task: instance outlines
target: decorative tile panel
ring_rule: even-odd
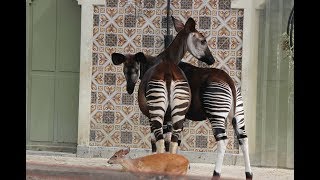
[[[210,29],[211,25],[211,18],[209,17],[200,17],[199,26],[200,29]]]
[[[105,45],[108,46],[117,46],[117,35],[113,34],[106,34],[105,39],[105,43],[106,41]]]
[[[230,41],[229,37],[218,37],[218,43],[217,41],[218,49],[229,49],[230,47]]]
[[[190,0],[181,0],[181,9],[192,9],[192,2],[194,1]]]
[[[237,29],[241,30],[242,28],[243,30],[243,17],[238,17],[237,22]]]
[[[208,141],[207,136],[196,136],[196,148],[207,148]]]
[[[151,148],[150,124],[148,118],[140,112],[137,100],[137,92],[140,81],[136,85],[134,93],[130,96],[126,91],[126,84],[121,65],[115,66],[111,60],[111,54],[115,52],[122,53],[133,53],[142,52],[146,54],[155,56],[164,50],[164,36],[167,30],[166,1],[160,0],[121,1],[117,0],[106,0],[106,4],[94,6],[93,24],[92,37],[93,35],[92,58],[91,115],[90,146],[127,146],[137,148]],[[194,18],[197,23],[196,27],[207,39],[211,51],[216,60],[214,65],[209,66],[197,60],[187,52],[182,60],[199,67],[215,67],[224,70],[235,80],[236,84],[241,83],[243,17],[243,9],[231,9],[231,0],[200,1],[182,0],[171,1],[171,9],[170,14],[184,22],[190,17]],[[201,151],[211,152],[216,150],[216,143],[209,120],[198,122],[186,120],[182,135],[181,150],[188,151]],[[239,146],[229,119],[226,123],[226,130],[229,140],[226,153],[239,153]],[[170,17],[169,22],[170,34],[176,35],[172,22]]]
[[[240,57],[236,59],[236,68],[237,70],[241,70],[242,68],[242,58]]]
[[[122,130],[121,135],[121,143],[128,144],[132,144],[132,132],[123,132]]]
[[[162,28],[167,28],[167,16],[162,16],[161,27]],[[172,28],[173,27],[173,23],[171,18],[169,18],[169,28]]]
[[[116,74],[110,73],[105,73],[104,76],[104,84],[107,85],[115,85],[116,83]]]
[[[118,0],[106,0],[106,7],[117,7],[118,5]]]
[[[155,8],[155,0],[144,0],[144,7],[147,8]]]
[[[231,0],[219,0],[219,4],[218,2],[219,6],[219,9],[230,9],[231,7]]]
[[[148,35],[143,35],[142,38],[142,47],[148,47],[146,48],[154,47],[154,36]]]
[[[96,92],[91,92],[91,103],[94,104],[97,102],[97,97]]]
[[[92,58],[92,65],[95,65],[93,66],[98,65],[98,54],[97,53],[93,53]]]
[[[124,23],[124,27],[135,27],[136,25],[136,19],[134,18],[137,18],[133,15],[125,15]]]
[[[134,99],[133,95],[130,95],[126,93],[123,93],[122,96],[122,104],[127,105],[133,105],[133,99]]]
[[[93,22],[94,26],[99,26],[99,15],[97,15],[95,14],[93,18]]]
[[[140,113],[140,125],[149,126],[150,124],[149,120],[144,114]]]
[[[115,119],[115,113],[110,111],[104,111],[103,114],[103,123],[109,124],[113,124]]]
[[[90,141],[95,141],[95,135],[96,137],[95,133],[95,130],[90,130]]]

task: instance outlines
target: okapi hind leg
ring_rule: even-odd
[[[232,119],[232,123],[235,133],[236,133],[239,144],[243,153],[244,160],[245,166],[245,171],[246,179],[252,179],[253,175],[251,168],[249,154],[248,142],[248,138],[245,132],[245,128],[244,124],[241,128],[238,127],[236,118],[234,118]]]
[[[213,128],[214,135],[217,142],[217,155],[214,172],[213,174],[213,178],[211,179],[219,179],[220,177],[222,167],[225,153],[227,145],[228,140],[225,131],[225,129],[217,128]]]
[[[154,135],[156,140],[156,152],[159,153],[164,153],[165,151],[164,139],[163,132],[163,124],[164,120],[165,112],[168,106],[167,99],[166,87],[164,82],[160,80],[153,80],[148,82],[148,84],[146,94],[147,103],[149,111],[150,117],[150,121],[151,131]]]
[[[161,121],[154,120],[152,121],[150,122],[152,122],[151,131],[152,131],[154,135],[156,140],[155,144],[156,148],[156,153],[164,153],[165,151],[165,146],[163,134],[163,128],[161,123],[159,122]]]
[[[178,142],[180,138],[184,123],[185,119],[185,115],[189,107],[191,99],[190,87],[187,81],[183,80],[184,81],[178,81],[172,82],[170,90],[171,90],[170,97],[171,116],[172,124],[172,135],[169,150],[170,153],[176,154],[177,152],[178,146]]]
[[[153,133],[151,133],[151,147],[153,155],[155,152],[156,154],[156,149],[157,151],[156,146],[156,139]]]
[[[179,142],[178,144],[180,138],[183,125],[183,120],[181,120],[172,124],[174,125],[172,126],[173,130],[170,144],[169,148],[169,152],[175,154],[176,154],[179,146]]]
[[[162,132],[164,132],[164,136],[165,150],[167,152],[169,152],[169,148],[171,139],[171,134],[172,134],[171,132],[167,132],[168,130],[167,128],[169,127],[164,125],[163,127],[164,131]],[[156,153],[157,151],[156,144],[156,140],[153,134],[152,133],[153,138],[151,138],[151,145],[152,153]],[[179,147],[179,143],[178,141],[178,145]]]
[[[165,151],[168,152],[169,152],[170,145],[172,134],[172,129],[171,112],[170,105],[168,105],[168,109],[167,110],[164,118],[163,129],[165,144]]]
[[[165,144],[165,151],[168,152],[169,152],[169,150],[172,134],[172,124],[170,123],[163,125],[163,129]]]
[[[244,106],[242,97],[241,93],[241,89],[240,87],[236,87],[237,91],[236,103],[236,107],[234,116],[232,119],[232,123],[235,133],[236,133],[239,144],[243,153],[244,161],[245,165],[245,169],[246,179],[252,179],[253,174],[251,169],[249,156],[248,141],[247,135],[245,129],[244,109]]]

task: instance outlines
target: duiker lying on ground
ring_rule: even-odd
[[[130,148],[126,149],[122,149],[116,152],[108,161],[109,164],[120,164],[124,170],[135,173],[143,172],[146,173],[153,173],[167,175],[186,175],[189,165],[189,160],[185,157],[181,155],[177,154],[165,153],[159,153],[145,156],[134,159],[126,156],[130,151]]]

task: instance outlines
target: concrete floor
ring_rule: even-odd
[[[56,167],[61,166],[66,170],[69,168],[78,167],[85,168],[80,171],[86,171],[86,169],[104,169],[118,170],[122,168],[118,165],[111,165],[107,163],[108,159],[102,158],[81,158],[77,157],[73,154],[63,153],[56,153],[33,151],[26,151],[26,158],[27,170],[31,169],[35,170],[42,166],[35,166],[36,164],[49,165],[51,166],[47,168],[50,172],[50,167]],[[252,167],[253,174],[254,179],[259,180],[294,180],[294,170],[283,169],[275,168],[270,168]],[[202,179],[211,179],[212,174],[214,169],[214,164],[194,163],[190,163],[190,168],[187,174],[188,176],[203,177]],[[244,170],[244,166],[236,166],[226,165],[222,167],[221,178],[226,179],[245,179]],[[30,176],[26,179],[32,179]]]

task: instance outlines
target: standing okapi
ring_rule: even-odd
[[[214,68],[199,68],[184,62],[180,62],[178,65],[184,72],[188,80],[191,89],[192,95],[191,105],[186,114],[186,118],[195,121],[201,121],[208,118],[212,126],[217,143],[217,150],[218,154],[215,169],[213,175],[215,177],[220,177],[222,163],[226,148],[227,142],[227,137],[225,131],[224,123],[227,117],[233,115],[232,124],[234,128],[241,148],[243,152],[245,167],[246,179],[252,179],[252,174],[249,157],[248,146],[248,139],[245,130],[243,102],[240,90],[241,89],[236,87],[231,77],[225,71]],[[140,52],[139,53],[132,55],[131,54],[125,55],[117,53],[112,53],[112,61],[116,64],[124,63],[124,72],[127,82],[127,91],[131,95],[138,78],[144,77],[145,72],[156,63],[157,58],[152,56],[146,56]],[[174,19],[174,25],[177,31],[181,30],[181,23]],[[170,117],[166,115],[165,122],[170,121]],[[180,24],[180,27],[175,25]]]
[[[190,105],[191,99],[191,94],[189,85],[186,77],[182,70],[178,66],[178,64],[184,56],[187,51],[189,52],[198,59],[210,65],[214,63],[214,59],[208,47],[205,37],[195,29],[195,21],[191,18],[188,19],[185,25],[180,22],[175,22],[175,18],[174,20],[175,26],[180,26],[180,30],[170,45],[161,53],[156,58],[156,63],[146,71],[144,76],[142,77],[138,92],[138,97],[139,107],[143,114],[147,116],[150,120],[151,130],[154,136],[156,143],[157,154],[165,152],[164,138],[163,133],[163,126],[164,118],[166,113],[170,115],[172,123],[172,134],[169,149],[169,153],[176,153],[178,145],[178,141],[183,127],[183,123],[185,119],[185,115]],[[138,73],[133,68],[128,71],[128,67],[124,67],[126,79],[133,78],[137,79]],[[116,65],[122,63],[121,59],[112,61]],[[128,84],[136,83],[136,80],[127,80]],[[114,54],[112,59],[115,59]],[[132,92],[132,88],[129,92]]]

